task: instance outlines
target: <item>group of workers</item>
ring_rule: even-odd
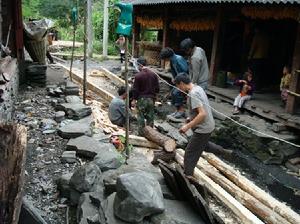
[[[188,60],[179,55],[175,54],[171,48],[163,48],[160,54],[160,59],[169,60],[172,74],[172,84],[177,87],[172,90],[172,101],[178,110],[171,115],[177,118],[186,118],[186,123],[178,130],[182,133],[186,133],[190,129],[194,131],[185,150],[184,163],[184,168],[186,176],[192,176],[195,167],[203,151],[209,147],[209,138],[215,127],[215,123],[209,103],[209,101],[205,91],[208,85],[209,72],[207,60],[205,52],[202,48],[196,46],[194,42],[189,37],[180,43],[180,47],[186,55]],[[159,82],[158,75],[146,67],[146,60],[142,57],[137,60],[139,71],[135,76],[134,82],[131,92],[131,106],[137,107],[137,121],[139,129],[139,134],[143,136],[143,130],[146,125],[154,127],[154,110],[156,97],[159,92]],[[126,92],[124,87],[120,87],[118,94],[120,96],[113,99],[109,106],[109,117],[111,122],[119,126],[124,126],[125,122],[125,104]],[[190,115],[186,117],[184,106],[186,100]]]

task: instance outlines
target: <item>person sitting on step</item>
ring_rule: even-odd
[[[239,95],[235,98],[234,103],[234,109],[233,114],[239,114],[241,109],[246,101],[251,99],[253,94],[254,89],[254,85],[252,73],[249,71],[246,72],[246,77],[247,78],[238,80],[234,83],[239,86],[240,86],[240,91]]]

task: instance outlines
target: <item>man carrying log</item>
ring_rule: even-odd
[[[186,176],[193,176],[194,169],[202,153],[205,149],[209,147],[209,139],[211,134],[215,127],[215,123],[209,103],[207,96],[202,88],[192,83],[190,78],[185,74],[179,74],[174,81],[176,85],[180,90],[189,94],[188,105],[189,107],[190,117],[187,121],[187,123],[180,128],[180,133],[185,133],[189,129],[193,129],[193,134],[185,150],[184,163],[184,168]]]
[[[133,86],[133,99],[132,106],[137,106],[138,114],[138,119],[139,134],[143,136],[143,130],[145,126],[145,122],[149,126],[153,127],[154,123],[154,106],[156,95],[159,91],[159,83],[158,78],[153,72],[143,66],[146,66],[146,59],[140,57],[137,61],[139,68],[140,73],[136,74]]]

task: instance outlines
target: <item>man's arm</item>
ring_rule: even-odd
[[[198,113],[196,117],[188,123],[182,126],[179,131],[183,133],[184,133],[189,129],[193,128],[197,125],[203,122],[205,118],[207,115],[207,114],[203,106],[202,106],[200,107],[199,107],[195,109],[197,112]]]

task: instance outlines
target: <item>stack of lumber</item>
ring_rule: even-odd
[[[206,186],[208,191],[222,202],[244,223],[270,223],[274,224],[294,223],[292,224],[300,223],[300,215],[295,212],[285,204],[279,201],[257,186],[251,181],[242,175],[235,169],[221,160],[212,153],[203,153],[203,155],[198,162],[194,172],[194,178],[198,181]],[[181,149],[176,149],[176,161],[183,166],[184,151]]]
[[[111,123],[111,121],[109,120],[107,111],[105,109],[101,109],[103,108],[103,104],[100,102],[96,100],[92,100],[92,107],[91,105],[92,110],[92,114],[94,119],[95,125],[96,128],[100,128],[101,129],[107,134],[111,134],[117,131],[119,131],[119,127]]]

